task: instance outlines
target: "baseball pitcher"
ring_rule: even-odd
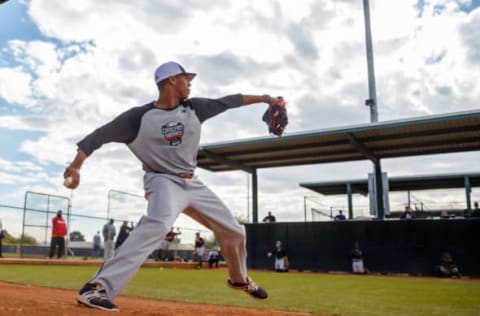
[[[186,71],[179,63],[167,62],[157,68],[154,75],[159,92],[159,98],[142,106],[135,107],[121,114],[112,121],[97,129],[77,143],[78,151],[73,161],[64,172],[65,186],[73,190],[80,184],[80,170],[85,160],[96,150],[106,143],[114,142],[125,143],[142,164],[144,171],[144,190],[148,201],[147,214],[141,218],[136,227],[122,246],[115,251],[113,257],[107,260],[92,278],[81,288],[77,301],[89,307],[112,311],[118,310],[117,306],[112,302],[135,274],[145,259],[154,249],[158,249],[162,240],[182,211],[214,232],[227,263],[229,277],[226,284],[231,288],[244,291],[254,298],[267,299],[268,293],[247,276],[246,259],[245,230],[243,226],[239,225],[223,202],[195,176],[196,160],[202,124],[210,118],[227,110],[255,103],[266,103],[270,106],[279,105],[280,99],[266,95],[251,95],[235,94],[216,99],[204,98],[189,98],[191,82],[197,74]]]

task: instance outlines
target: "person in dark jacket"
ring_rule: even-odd
[[[408,206],[405,206],[405,211],[401,214],[400,219],[403,220],[411,220],[416,219],[416,215],[415,212],[412,211],[410,206],[406,205]]]
[[[364,267],[363,258],[363,253],[359,245],[359,241],[355,241],[353,248],[351,252],[352,264],[352,269],[353,273],[363,274],[367,272],[366,271]]]
[[[5,234],[3,230],[3,227],[1,217],[0,219],[0,258],[3,258],[2,251],[2,241],[5,236]]]
[[[132,224],[131,222],[129,227],[128,221],[123,221],[123,223],[121,227],[116,241],[115,248],[116,249],[122,245],[123,243],[128,237],[130,233],[133,229],[133,222]]]
[[[478,201],[475,201],[474,204],[474,208],[472,212],[471,217],[478,218],[480,218],[480,210]]]
[[[267,255],[270,259],[272,257],[275,259],[274,268],[276,272],[288,272],[289,266],[289,261],[286,248],[284,247],[281,241],[276,241],[275,248],[272,252],[268,252]]]
[[[440,264],[438,267],[438,272],[441,277],[455,277],[460,278],[461,276],[459,269],[451,254],[448,252],[444,252],[446,253],[443,253],[440,260]]]

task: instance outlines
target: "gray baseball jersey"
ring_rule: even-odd
[[[196,159],[201,130],[201,123],[210,118],[228,109],[241,106],[242,102],[242,96],[238,94],[216,99],[196,98],[188,99],[174,109],[168,110],[156,108],[152,102],[143,106],[134,108],[125,112],[109,123],[96,130],[77,144],[79,148],[88,155],[105,143],[114,142],[125,143],[142,163],[145,171],[174,174],[193,173],[196,166]]]
[[[235,283],[245,283],[247,278],[246,259],[246,240],[244,227],[239,225],[222,201],[197,178],[184,178],[177,175],[193,173],[196,166],[196,159],[200,137],[201,125],[205,120],[230,108],[239,107],[242,103],[242,96],[238,94],[217,99],[191,98],[172,110],[156,109],[152,103],[132,109],[122,114],[111,122],[93,132],[78,143],[78,147],[88,155],[105,143],[112,142],[126,143],[130,149],[142,163],[145,171],[144,188],[148,196],[147,215],[142,217],[136,227],[122,245],[115,251],[114,256],[105,262],[90,282],[101,284],[106,290],[107,295],[111,300],[123,289],[152,251],[160,247],[161,242],[172,226],[179,214],[183,212],[209,228],[214,232],[228,266],[230,280]]]

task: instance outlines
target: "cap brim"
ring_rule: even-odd
[[[198,74],[194,73],[184,73],[184,74],[187,78],[187,79],[189,82],[193,80],[196,76]]]

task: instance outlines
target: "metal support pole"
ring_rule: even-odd
[[[304,221],[307,222],[307,205],[306,207],[307,198],[308,197],[304,196]]]
[[[46,246],[48,244],[47,241],[49,219],[50,207],[50,196],[47,196],[47,205],[46,216],[45,231],[45,235],[44,242]]]
[[[247,201],[246,210],[247,222],[250,222],[250,181],[249,177],[250,175],[251,174],[247,173]]]
[[[378,219],[383,220],[384,218],[384,212],[383,193],[383,189],[382,172],[380,160],[378,159],[375,163],[374,161],[375,173],[376,195],[377,211],[377,215]]]
[[[369,99],[366,101],[366,105],[370,107],[370,118],[372,123],[378,122],[378,110],[376,92],[374,61],[374,57],[372,41],[370,17],[370,11],[369,0],[363,0],[364,17],[365,27],[365,36],[366,52],[368,76]],[[380,220],[384,218],[383,188],[380,160],[379,161],[374,162],[375,168],[375,175],[377,207],[377,215]]]
[[[107,221],[109,220],[110,208],[110,204],[111,194],[113,190],[109,190],[107,196],[108,194],[107,205],[107,217],[106,215]]]
[[[407,200],[408,202],[407,204],[410,208],[411,206],[411,192],[409,189],[407,192]]]
[[[24,198],[24,208],[23,212],[22,229],[22,233],[20,237],[20,257],[23,258],[24,243],[25,225],[26,218],[27,204],[27,197],[29,192],[26,192]]]
[[[353,209],[352,192],[352,187],[351,183],[347,183],[347,187],[348,205],[348,219],[353,219]]]
[[[465,176],[464,180],[465,186],[466,198],[467,208],[467,212],[469,216],[470,216],[472,212],[471,203],[471,187],[470,178],[469,176]]]
[[[257,173],[257,169],[253,169],[252,174],[252,222],[254,223],[258,223],[258,184]]]
[[[74,192],[73,188],[70,193],[70,199],[68,199],[67,212],[67,230],[68,232],[72,232],[71,219],[71,214],[73,199],[73,190]],[[68,246],[70,242],[70,233],[68,233],[66,237],[65,256],[66,257],[68,253]]]
[[[369,0],[363,0],[365,31],[366,54],[367,60],[368,79],[369,95],[369,99],[366,100],[366,105],[370,107],[370,114],[371,122],[378,122],[378,111],[377,107],[376,86],[375,82],[374,59],[371,30],[370,17]]]

